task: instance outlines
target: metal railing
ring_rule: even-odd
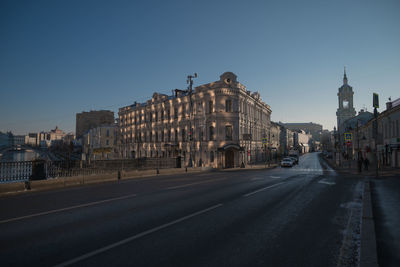
[[[119,171],[148,170],[155,169],[175,168],[179,167],[177,158],[140,158],[136,159],[101,160],[89,161],[81,161],[77,160],[63,161],[46,161],[42,160],[11,162],[0,162],[0,183],[21,182],[31,180],[37,180],[61,177],[69,177],[82,175],[105,174]]]

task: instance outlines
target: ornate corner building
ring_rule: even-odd
[[[172,157],[180,158],[183,166],[207,166],[217,168],[237,167],[251,163],[266,160],[268,150],[266,141],[269,135],[271,109],[260,97],[259,93],[247,91],[245,86],[237,81],[237,76],[231,72],[225,72],[220,76],[220,80],[196,87],[193,91],[176,89],[174,94],[170,96],[158,93],[154,93],[152,98],[144,103],[136,103],[119,109],[119,152],[121,158],[132,158],[155,157],[159,158]]]

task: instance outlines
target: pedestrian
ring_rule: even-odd
[[[364,161],[365,170],[368,171],[369,161],[367,157],[366,157]]]
[[[358,160],[358,172],[361,173],[362,171],[363,158],[361,157],[359,157]]]

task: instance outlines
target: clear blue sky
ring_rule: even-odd
[[[342,84],[343,66],[346,66],[350,85],[355,89],[354,102],[357,111],[365,105],[371,110],[372,92],[379,93],[382,107],[389,96],[396,98],[400,97],[400,1],[239,1],[30,1],[0,1],[0,131],[10,130],[19,134],[50,129],[56,126],[68,132],[75,130],[75,113],[107,108],[117,112],[120,107],[147,100],[156,91],[169,94],[173,88],[186,88],[186,75],[196,72],[200,75],[195,81],[195,86],[220,79],[218,75],[231,70],[250,91],[260,91],[263,100],[271,106],[273,121],[296,122],[316,122],[331,130],[336,123],[337,91]]]

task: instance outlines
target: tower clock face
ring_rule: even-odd
[[[343,108],[347,109],[348,107],[349,109],[349,101],[347,100],[343,100]]]

